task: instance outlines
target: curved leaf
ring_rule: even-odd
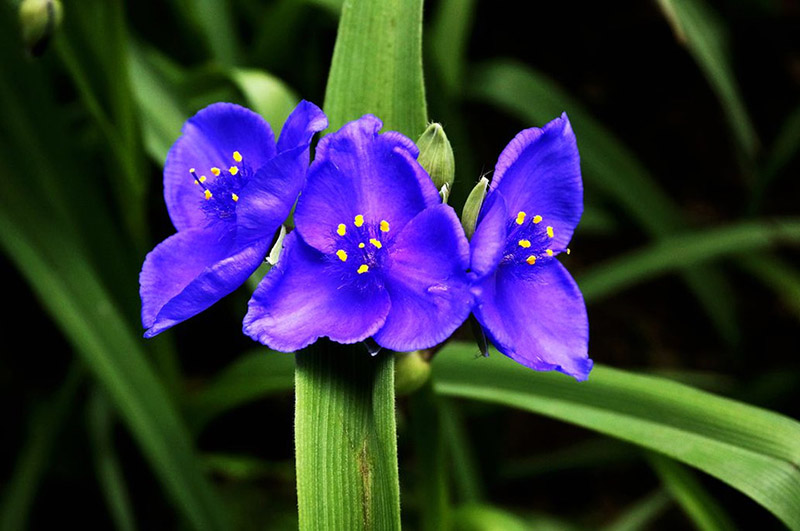
[[[452,343],[438,354],[433,363],[434,389],[442,394],[492,402],[529,411],[575,424],[654,450],[711,474],[751,497],[773,513],[791,528],[800,529],[800,423],[782,415],[708,393],[671,381],[596,365],[588,382],[579,384],[560,374],[534,372],[501,355],[475,359],[475,349],[470,343]]]

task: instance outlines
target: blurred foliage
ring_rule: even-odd
[[[800,10],[795,2],[711,0],[598,3],[497,3],[472,0],[429,0],[423,11],[424,79],[402,50],[392,51],[407,90],[426,93],[428,109],[396,121],[412,139],[421,135],[425,117],[443,124],[455,155],[456,177],[449,201],[457,210],[515,133],[567,112],[579,137],[587,208],[566,263],[585,291],[592,330],[590,355],[600,366],[584,386],[559,375],[525,372],[498,355],[481,361],[467,328],[434,359],[432,383],[397,401],[403,521],[409,529],[643,529],[759,527],[800,526],[800,409],[800,271],[798,267],[800,138]],[[173,232],[161,198],[161,165],[184,120],[211,101],[235,101],[259,111],[278,129],[299,97],[323,104],[342,2],[338,0],[277,0],[63,1],[61,22],[34,56],[27,49],[17,14],[20,1],[0,3],[0,265],[6,284],[8,342],[0,363],[3,427],[0,485],[0,529],[48,528],[71,521],[108,528],[291,529],[297,526],[293,457],[293,358],[257,349],[240,331],[248,290],[242,289],[203,314],[149,342],[141,340],[137,276],[146,251]],[[336,83],[355,92],[370,79],[349,75],[342,61]],[[389,110],[400,93],[373,104]],[[673,458],[709,474],[695,474]],[[347,115],[346,101],[333,111]]]

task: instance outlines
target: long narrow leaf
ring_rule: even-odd
[[[800,530],[800,423],[778,414],[704,392],[670,381],[596,365],[588,382],[579,384],[564,375],[532,371],[499,354],[475,360],[474,346],[462,343],[452,343],[437,355],[433,364],[434,388],[442,394],[492,402],[533,412],[582,426],[659,452],[711,474],[753,498],[792,528]]]
[[[745,222],[726,227],[677,236],[662,240],[648,247],[617,258],[607,263],[596,266],[579,278],[579,283],[586,299],[590,301],[597,301],[602,298],[634,284],[644,281],[664,272],[679,270],[686,266],[716,259],[726,255],[753,254],[781,243],[800,244],[800,219],[775,219],[767,222]]]

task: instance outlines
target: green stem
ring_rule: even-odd
[[[391,353],[385,352],[373,357],[364,350],[327,343],[319,343],[316,348],[297,353],[295,374],[296,392],[295,427],[297,482],[300,529],[345,529],[349,530],[384,529],[400,529],[399,482],[398,476],[394,394],[394,360]]]

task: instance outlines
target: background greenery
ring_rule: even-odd
[[[578,137],[586,188],[586,211],[566,262],[587,296],[591,326],[590,354],[599,365],[586,384],[522,369],[496,354],[480,361],[467,329],[435,357],[431,384],[397,402],[403,522],[410,529],[671,528],[690,525],[703,529],[800,527],[800,439],[798,373],[800,295],[797,149],[800,142],[800,8],[793,2],[747,0],[622,2],[613,5],[580,2],[540,3],[430,0],[422,18],[428,119],[442,122],[456,153],[457,173],[451,201],[457,208],[517,130],[545,123],[566,109]],[[117,0],[65,1],[63,23],[40,58],[26,54],[16,22],[16,1],[0,3],[0,270],[5,281],[6,337],[0,364],[0,406],[5,423],[0,441],[0,525],[3,529],[46,528],[68,521],[120,528],[292,528],[296,526],[292,426],[293,357],[265,353],[239,332],[249,289],[242,289],[203,314],[152,341],[141,340],[137,277],[145,252],[173,232],[161,196],[161,165],[184,120],[208,102],[236,101],[259,111],[278,128],[299,97],[323,104],[342,2],[331,0],[121,2]],[[420,73],[407,63],[402,67],[411,92]],[[369,30],[367,22],[355,20],[349,31]]]

